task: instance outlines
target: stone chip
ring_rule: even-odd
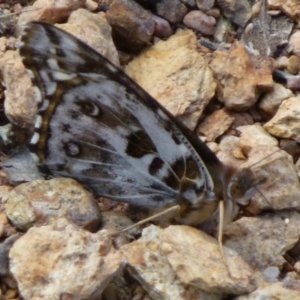
[[[93,234],[82,229],[70,223],[64,219],[60,219],[51,225],[31,228],[27,233],[16,241],[11,249],[9,254],[10,260],[10,269],[18,283],[18,288],[24,300],[56,300],[63,299],[67,296],[74,300],[87,299],[99,299],[102,292],[112,279],[122,270],[125,261],[120,253],[112,248],[112,242],[108,233],[104,230]]]

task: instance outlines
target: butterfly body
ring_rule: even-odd
[[[36,162],[50,170],[53,175],[72,177],[83,183],[96,194],[135,205],[147,207],[167,207],[178,204],[181,208],[180,222],[187,224],[197,224],[208,218],[216,209],[220,199],[225,199],[227,203],[233,202],[232,191],[239,198],[243,198],[251,190],[254,179],[251,172],[247,172],[233,184],[231,181],[236,171],[221,164],[217,157],[202,141],[124,73],[100,54],[73,36],[53,26],[41,23],[33,22],[28,25],[23,36],[20,51],[24,64],[29,72],[41,107],[34,126],[34,132],[30,142],[30,148]],[[246,186],[239,186],[239,180],[246,181]],[[236,193],[236,185],[241,189]]]

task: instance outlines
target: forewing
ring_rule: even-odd
[[[204,194],[213,199],[213,183],[204,163],[167,111],[163,108],[147,93],[119,69],[113,65],[105,58],[88,46],[71,35],[53,26],[35,22],[28,25],[23,36],[20,51],[25,66],[29,70],[40,105],[40,110],[35,125],[35,132],[30,142],[31,150],[39,162],[44,165],[55,175],[72,177],[85,184],[99,195],[135,204],[147,206],[159,206],[173,201],[182,202],[182,181],[187,178],[193,182],[192,192],[186,193],[184,197],[193,202],[192,198]]]

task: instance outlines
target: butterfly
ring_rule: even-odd
[[[158,207],[163,209],[176,205],[180,206],[180,216],[174,218],[176,222],[193,225],[200,224],[211,216],[217,209],[220,200],[225,200],[226,210],[231,212],[234,202],[249,198],[255,190],[257,180],[249,168],[236,170],[221,163],[217,157],[199,137],[176,118],[121,70],[96,51],[70,34],[51,25],[37,22],[28,23],[21,39],[20,54],[31,78],[39,105],[39,111],[34,126],[34,131],[30,141],[29,148],[37,164],[55,176],[64,176],[73,178],[82,183],[97,195],[147,208]]]

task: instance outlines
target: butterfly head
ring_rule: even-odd
[[[263,172],[259,174],[255,173],[249,168],[241,168],[232,176],[230,181],[227,186],[226,194],[226,198],[237,203],[241,203],[246,200],[249,200],[252,196],[257,190],[257,186],[265,182],[267,178]]]
[[[226,194],[227,198],[238,202],[241,201],[249,199],[252,195],[254,193],[255,187],[253,183],[255,179],[254,178],[253,173],[248,169],[241,169],[236,172],[232,177],[227,187]]]
[[[227,224],[232,221],[234,217],[237,212],[236,210],[237,206],[235,204],[243,204],[252,197],[257,190],[257,186],[265,182],[267,178],[264,172],[259,173],[257,172],[254,173],[252,169],[246,168],[242,168],[240,169],[231,171],[227,184],[225,184],[226,188],[225,189],[225,194],[223,197],[225,201],[225,214],[224,218],[225,222],[223,223]]]

